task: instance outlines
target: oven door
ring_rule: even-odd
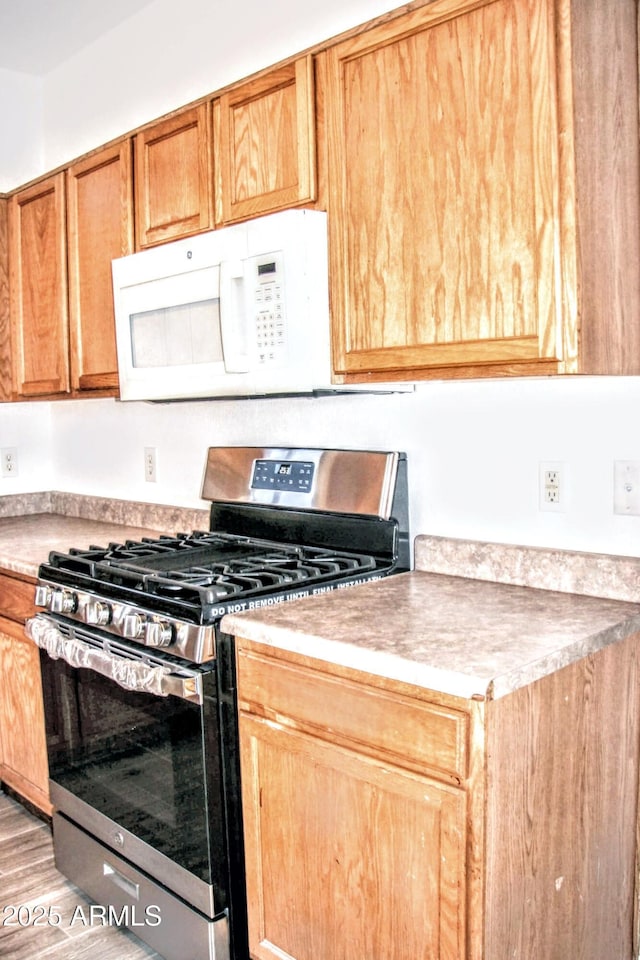
[[[215,665],[196,666],[119,641],[56,617],[40,614],[27,623],[27,632],[41,648],[51,799],[56,809],[211,919],[227,908],[228,880]]]

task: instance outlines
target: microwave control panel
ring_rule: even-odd
[[[287,342],[285,308],[283,266],[283,260],[281,252],[252,258],[251,263],[253,275],[249,280],[250,295],[252,296],[251,314],[255,319],[255,340],[257,361],[260,366],[282,363],[286,358]]]

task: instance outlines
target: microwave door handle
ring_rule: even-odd
[[[219,288],[220,322],[224,368],[227,373],[248,373],[251,368],[249,351],[248,322],[245,306],[245,290],[244,265],[242,261],[221,261],[220,265]]]

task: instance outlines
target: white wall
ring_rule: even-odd
[[[278,399],[156,404],[86,401],[53,404],[51,413],[56,444],[52,469],[59,489],[188,506],[202,506],[199,496],[207,447],[215,443],[338,446],[405,450],[409,456],[412,532],[634,555],[640,555],[640,518],[613,515],[613,460],[640,460],[640,434],[636,427],[640,398],[640,378],[513,380],[479,382],[436,382],[419,385],[416,393],[385,396],[344,396],[291,400]],[[539,511],[538,462],[559,461],[563,464],[562,512]],[[157,447],[158,482],[144,482],[143,446]]]
[[[45,84],[45,133],[47,169],[51,168],[155,118],[352,27],[400,5],[392,0],[283,0],[266,3],[250,0],[242,5],[224,0],[156,0],[48,75]]]
[[[426,383],[413,395],[285,400],[226,401],[159,405],[102,400],[6,405],[0,406],[0,446],[19,446],[20,474],[12,480],[0,479],[0,494],[51,488],[188,506],[202,506],[199,495],[206,448],[216,443],[297,444],[405,449],[410,459],[412,531],[640,556],[640,518],[613,516],[613,460],[640,460],[640,378],[598,378]],[[234,20],[234,5],[210,0],[158,0],[44,79],[45,170],[194,98],[371,17],[394,4],[369,0],[276,0]],[[538,510],[538,463],[547,460],[563,462],[565,509],[559,514]],[[159,479],[155,485],[143,481],[143,446],[157,446]],[[32,145],[37,155],[37,134],[23,147],[20,163],[28,168]]]
[[[0,157],[0,192],[6,192],[40,175],[45,169],[43,133],[43,81],[38,78],[0,68],[0,114],[2,126]]]
[[[53,456],[53,429],[50,403],[5,403],[0,405],[0,448],[15,448],[17,452],[17,474],[10,477],[0,476],[0,495],[6,495],[56,489]]]

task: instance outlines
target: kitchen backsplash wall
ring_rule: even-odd
[[[0,407],[1,445],[18,447],[19,475],[12,479],[0,478],[0,494],[49,489],[198,508],[207,446],[219,444],[340,446],[405,450],[409,457],[411,532],[471,539],[640,556],[640,517],[613,515],[613,461],[640,460],[640,433],[636,428],[640,397],[640,378],[555,378],[480,382],[434,382],[419,385],[415,394],[148,404],[98,400],[6,405]],[[562,464],[561,511],[549,512],[539,510],[539,463],[548,461]],[[144,447],[156,447],[157,479],[153,484],[144,480]]]

